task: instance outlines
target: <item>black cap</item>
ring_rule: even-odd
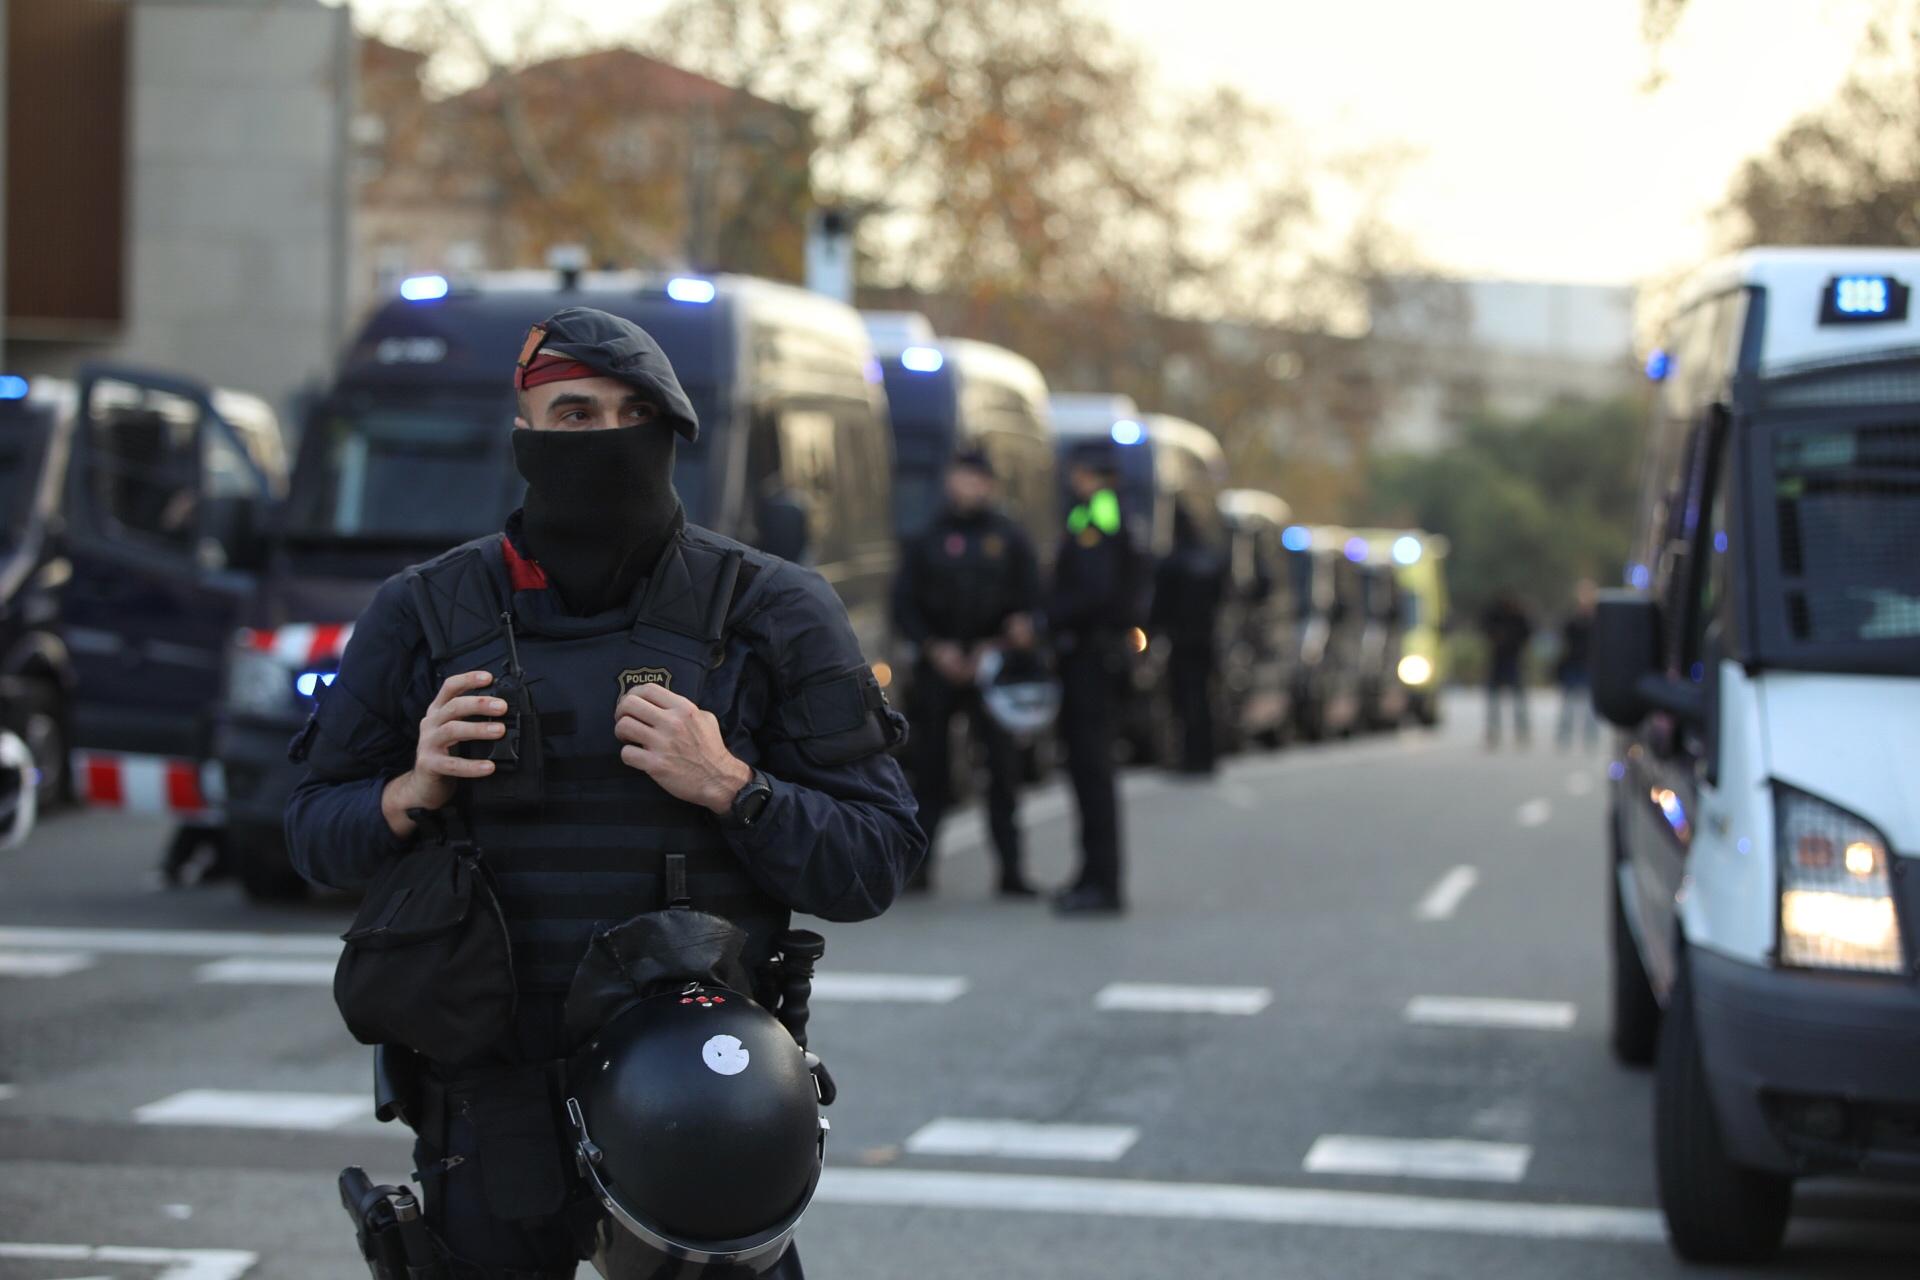
[[[964,447],[954,453],[949,463],[952,467],[969,469],[990,477],[995,477],[997,473],[987,453],[978,447]]]
[[[567,356],[600,374],[625,382],[651,395],[668,423],[690,442],[697,439],[699,427],[694,408],[680,384],[668,358],[656,340],[637,324],[606,312],[586,307],[572,307],[556,312],[531,330],[520,360],[523,364],[543,350]]]
[[[1104,440],[1091,440],[1076,443],[1069,448],[1066,461],[1069,467],[1081,467],[1109,476],[1117,475],[1119,470],[1117,455],[1113,445]]]

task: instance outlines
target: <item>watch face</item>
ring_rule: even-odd
[[[742,824],[750,825],[758,820],[771,798],[771,790],[757,774],[736,799],[734,806],[734,818]]]

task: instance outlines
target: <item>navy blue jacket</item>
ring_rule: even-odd
[[[731,708],[729,750],[770,777],[774,796],[751,829],[724,828],[726,841],[764,892],[793,910],[838,922],[871,918],[887,908],[927,851],[912,794],[895,759],[882,752],[830,767],[813,762],[805,739],[777,728],[783,707],[803,688],[866,665],[838,597],[817,573],[752,551],[759,573],[735,604],[722,664],[708,676],[703,705]],[[356,624],[337,678],[325,694],[325,704],[294,744],[309,769],[288,802],[285,827],[291,861],[302,876],[320,885],[349,889],[365,886],[383,863],[409,847],[388,828],[379,803],[386,782],[413,766],[419,723],[437,691],[423,633],[402,573],[387,581]],[[689,527],[683,537],[723,541],[705,530]]]

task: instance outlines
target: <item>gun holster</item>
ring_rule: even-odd
[[[358,1244],[373,1280],[451,1280],[452,1274],[444,1255],[422,1216],[420,1204],[408,1186],[373,1185],[365,1171],[356,1165],[343,1170],[339,1180],[340,1199],[355,1228]]]
[[[422,1061],[414,1051],[398,1045],[378,1045],[374,1050],[375,1116],[380,1123],[388,1123],[396,1120],[418,1133],[424,1116],[422,1088]]]

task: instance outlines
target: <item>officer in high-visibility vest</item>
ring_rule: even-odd
[[[1069,454],[1068,482],[1073,498],[1057,556],[1047,618],[1055,650],[1063,695],[1060,729],[1078,809],[1081,861],[1076,877],[1052,902],[1060,914],[1116,914],[1124,909],[1121,864],[1121,835],[1112,747],[1116,733],[1118,685],[1127,657],[1126,640],[1138,621],[1142,557],[1125,525],[1116,491],[1117,469],[1111,446],[1090,443]]]

